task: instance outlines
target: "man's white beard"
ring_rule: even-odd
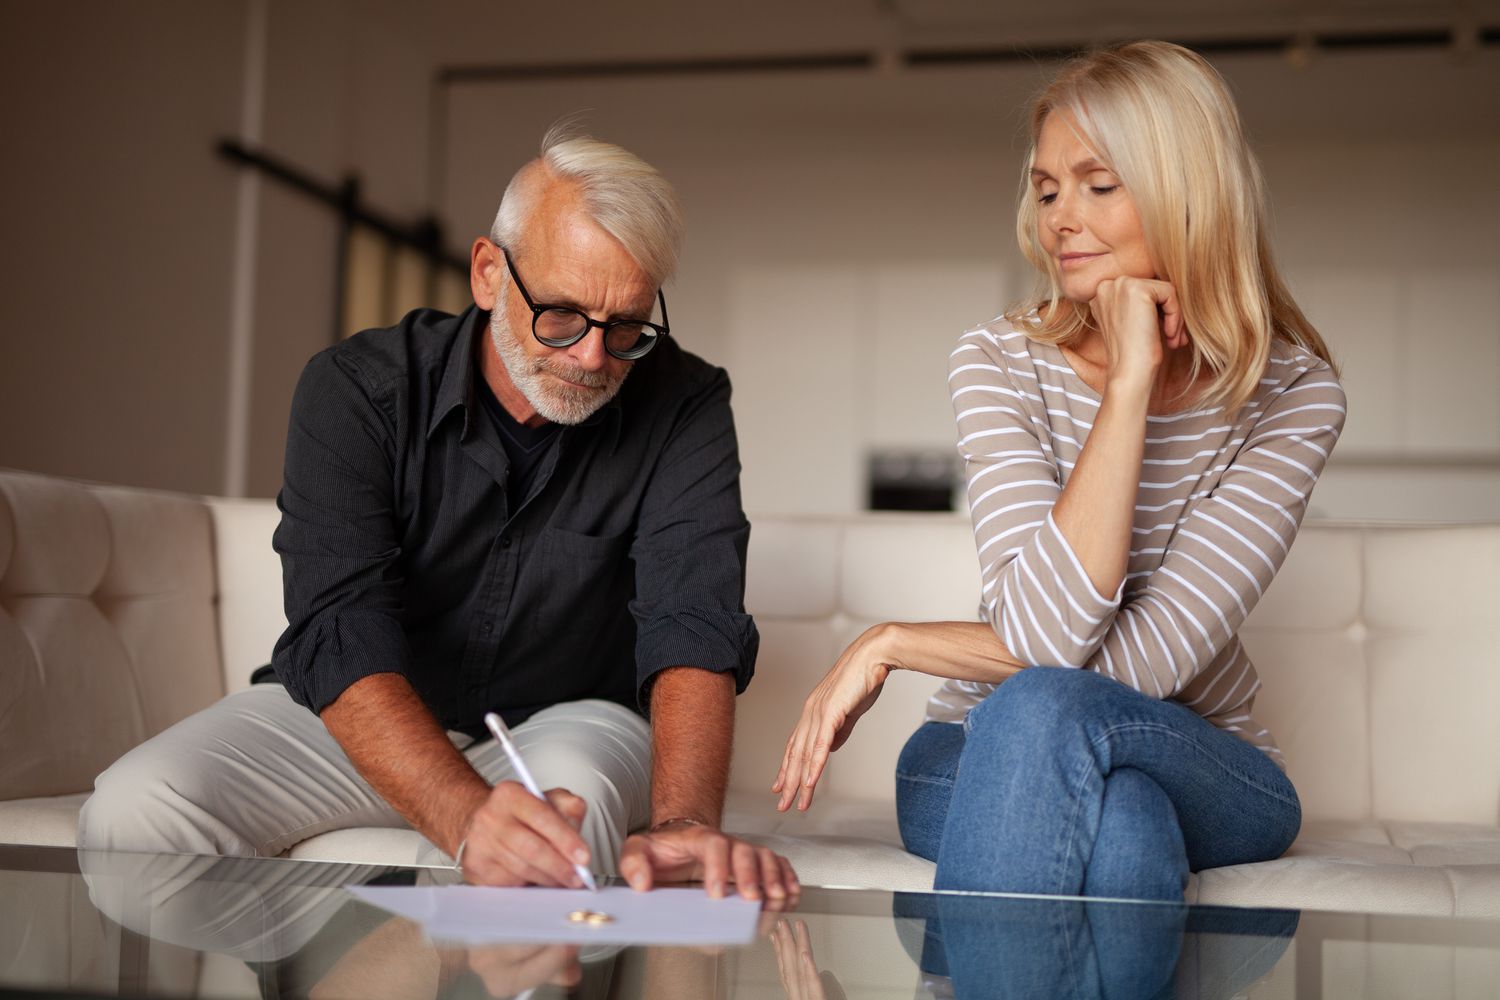
[[[507,320],[498,304],[491,314],[490,329],[491,339],[514,385],[541,416],[554,423],[570,425],[582,423],[617,394],[632,366],[627,366],[617,378],[604,371],[589,372],[556,358],[528,356],[510,332]],[[548,375],[553,375],[589,388],[579,388],[559,383]]]

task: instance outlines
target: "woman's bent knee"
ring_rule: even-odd
[[[1176,810],[1166,792],[1144,772],[1128,767],[1113,771],[1106,780],[1097,830],[1087,868],[1084,889],[1085,896],[1180,901],[1189,871],[1184,841]]]
[[[965,726],[970,737],[982,739],[989,735],[1017,739],[1030,746],[1072,738],[1079,724],[1096,716],[1101,684],[1112,685],[1116,683],[1092,673],[1071,668],[1033,667],[1024,670],[1005,681],[968,715]]]

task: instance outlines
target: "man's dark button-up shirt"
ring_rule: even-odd
[[[526,496],[512,509],[506,490],[508,463],[497,429],[476,398],[476,338],[488,334],[488,314],[472,308],[458,318],[425,309],[409,314],[397,327],[364,332],[312,358],[298,384],[292,408],[275,547],[282,558],[288,628],[276,645],[272,667],[294,699],[318,713],[360,677],[389,671],[403,674],[446,728],[480,734],[483,712],[496,709],[512,725],[552,703],[600,697],[640,710],[652,676],[665,667],[688,666],[733,673],[742,692],[753,671],[759,633],[742,607],[748,526],[739,502],[737,449],[726,373],[679,349],[670,338],[634,365],[618,396],[581,425],[563,428],[548,448]]]

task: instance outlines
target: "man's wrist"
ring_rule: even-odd
[[[682,829],[696,826],[711,829],[717,829],[717,825],[689,815],[678,815],[653,822],[647,832],[653,834],[667,831],[675,828]]]
[[[449,853],[458,863],[460,851],[467,845],[475,816],[488,798],[490,786],[476,772],[475,777],[479,779],[478,784],[465,781],[462,791],[456,790],[454,797],[458,804],[450,824],[446,837]]]

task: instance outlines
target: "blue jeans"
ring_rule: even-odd
[[[1150,698],[1106,677],[1079,669],[1036,667],[1013,676],[970,712],[964,724],[926,723],[907,741],[897,766],[897,809],[903,840],[909,851],[937,862],[935,888],[1180,901],[1189,871],[1278,858],[1291,844],[1301,824],[1301,806],[1289,779],[1266,754],[1176,703]]]

